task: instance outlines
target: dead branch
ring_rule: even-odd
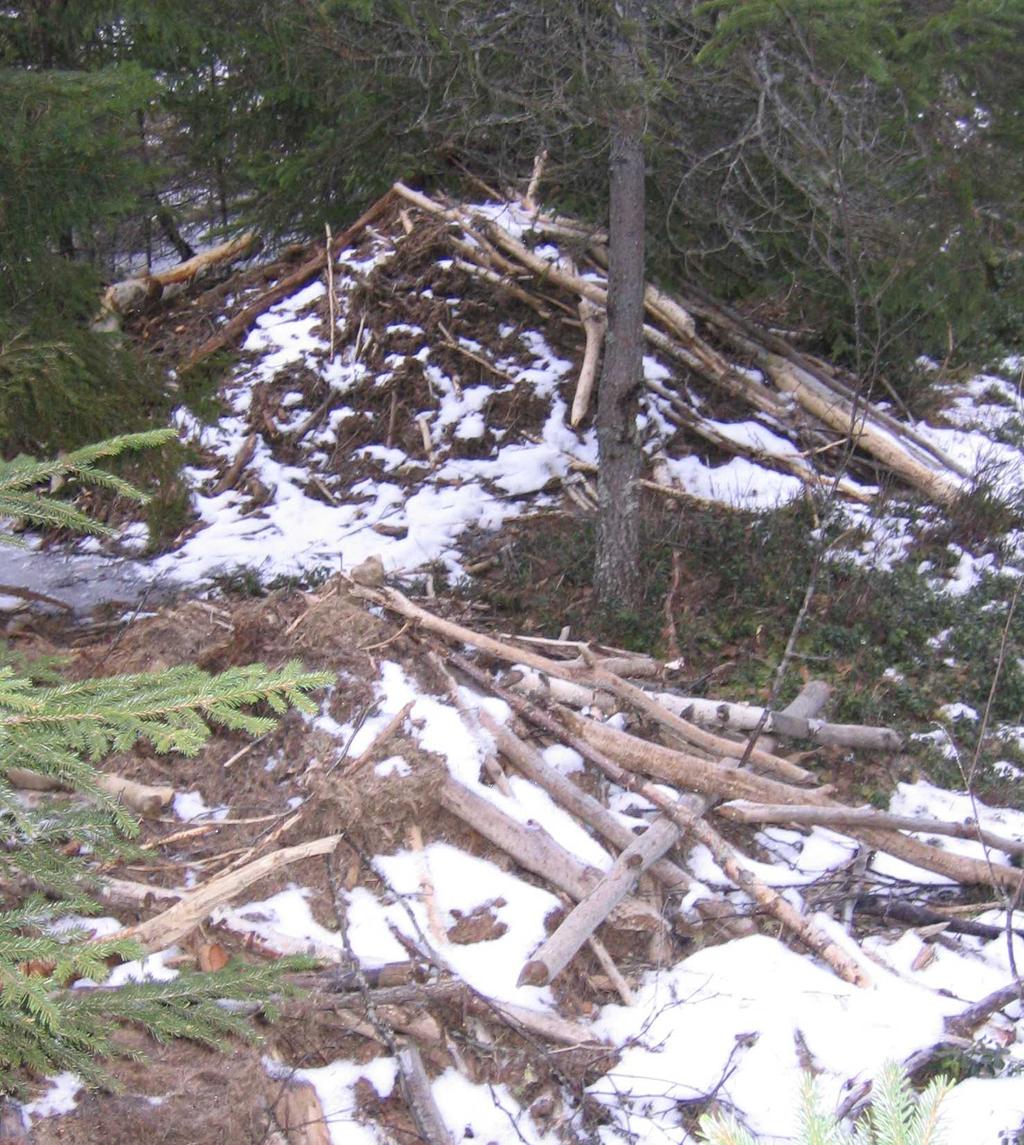
[[[601,310],[594,303],[582,297],[579,304],[579,311],[586,338],[584,354],[571,411],[570,423],[573,428],[577,427],[587,414],[595,384],[601,349],[606,327],[606,320]]]
[[[217,496],[235,487],[243,471],[252,459],[256,450],[258,439],[258,434],[252,433],[246,437],[227,470],[215,486],[212,495]]]
[[[499,750],[528,778],[542,786],[567,810],[575,815],[620,850],[627,848],[636,840],[633,833],[599,801],[585,792],[555,768],[548,764],[541,753],[520,739],[509,727],[494,720],[485,712],[481,711],[480,720],[483,727],[494,738]],[[692,885],[689,876],[679,867],[667,859],[653,864],[652,872],[668,889],[677,892],[684,892]]]
[[[835,724],[813,718],[785,713],[770,713],[763,727],[765,733],[791,739],[806,740],[823,745],[865,750],[898,751],[904,746],[902,736],[893,729],[863,725]],[[666,708],[693,722],[747,733],[760,725],[764,710],[761,706],[697,697],[679,696],[673,693],[658,693],[657,700]]]
[[[744,746],[714,735],[683,719],[659,703],[659,699],[617,677],[603,668],[595,667],[590,674],[597,685],[631,703],[645,715],[695,745],[717,756],[739,758]],[[756,769],[779,778],[798,783],[811,783],[816,780],[813,774],[783,758],[756,748],[749,753],[748,762]]]
[[[441,788],[441,805],[514,859],[518,865],[530,871],[564,892],[575,901],[585,898],[601,879],[600,871],[586,865],[558,844],[551,836],[536,825],[528,826],[518,822],[494,805],[450,777]],[[664,924],[655,910],[635,900],[628,900],[620,906],[616,916],[617,925],[650,930]]]
[[[400,1049],[397,1056],[397,1063],[407,1107],[422,1140],[429,1145],[453,1145],[453,1139],[446,1126],[434,1099],[429,1079],[419,1052],[415,1045],[410,1043]]]

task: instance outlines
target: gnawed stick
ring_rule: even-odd
[[[96,785],[108,794],[118,799],[131,809],[144,817],[154,818],[171,803],[175,794],[174,788],[169,786],[150,786],[116,775],[100,773],[96,778]],[[6,779],[13,786],[24,790],[45,791],[63,790],[64,786],[57,777],[16,767],[6,771]]]
[[[588,661],[584,656],[571,661],[549,659],[527,648],[519,647],[438,616],[419,606],[398,590],[390,587],[375,589],[352,585],[352,595],[389,609],[417,623],[455,645],[468,644],[506,663],[525,665],[546,674],[568,680],[576,680],[591,672],[595,663],[593,656]],[[650,657],[630,655],[601,657],[595,661],[597,665],[613,672],[639,677],[659,676],[664,672],[664,666]]]
[[[576,388],[571,412],[570,423],[573,428],[577,427],[587,414],[595,384],[600,356],[600,352],[606,325],[606,321],[603,311],[588,299],[580,298],[579,311],[586,339],[584,355]]]
[[[628,772],[598,749],[586,751],[585,741],[581,740],[580,745],[588,757],[615,782],[640,794],[662,810],[675,824],[706,845],[726,876],[814,950],[845,980],[858,984],[865,984],[863,972],[842,950],[795,910],[776,892],[756,878],[742,863],[735,851],[700,817],[702,812],[689,803],[673,800],[653,785]],[[733,774],[740,777],[746,774],[733,768]],[[775,783],[758,777],[752,777],[763,783]]]
[[[769,804],[806,804],[836,806],[825,789],[801,789],[740,770],[729,770],[637,738],[595,721],[585,719],[565,708],[559,712],[572,731],[607,755],[619,759],[629,768],[666,780],[674,785],[708,794]],[[991,886],[1017,891],[1024,878],[1020,871],[1005,865],[953,854],[892,831],[855,827],[846,833],[869,846],[961,883]],[[748,794],[737,794],[745,788]]]
[[[133,939],[149,950],[158,950],[177,942],[215,909],[252,884],[283,867],[306,858],[332,853],[343,839],[341,835],[332,835],[287,848],[282,848],[256,859],[242,868],[216,877],[189,893],[176,904],[149,921],[122,930],[114,937]]]
[[[773,779],[704,759],[679,750],[652,743],[564,708],[559,708],[558,712],[565,725],[576,735],[602,752],[619,760],[629,768],[668,782],[683,789],[714,797],[776,803],[816,803],[826,797],[817,789],[799,788]]]
[[[540,877],[566,894],[575,901],[585,898],[601,879],[600,871],[583,863],[560,845],[544,830],[536,826],[528,827],[518,822],[491,803],[452,778],[448,778],[441,789],[440,800],[443,807],[462,820],[515,860],[518,865]],[[656,910],[636,900],[628,900],[621,904],[616,916],[617,923],[632,928],[653,929],[665,925]]]
[[[839,946],[790,905],[779,893],[756,877],[744,864],[739,855],[716,831],[703,821],[694,820],[691,829],[695,837],[708,848],[717,864],[729,879],[832,967],[843,980],[859,986],[869,985],[870,981],[862,967]]]
[[[994,1013],[1014,1002],[1024,1001],[1024,989],[1020,981],[1015,981],[987,995],[958,1014],[946,1017],[944,1023],[947,1033],[968,1037],[973,1035],[974,1031]]]
[[[1008,854],[1024,855],[1024,842],[1006,837],[982,828],[975,822],[951,822],[923,817],[895,815],[870,808],[855,808],[843,806],[793,806],[750,803],[739,801],[724,804],[717,808],[717,813],[737,822],[750,823],[788,823],[842,828],[849,827],[866,827],[872,829],[900,831],[946,836],[976,841]]]
[[[235,487],[242,472],[252,459],[256,450],[258,438],[258,434],[252,433],[246,437],[231,463],[212,491],[215,497]]]
[[[340,777],[347,778],[364,767],[380,749],[387,742],[400,731],[415,704],[415,700],[411,700],[392,716],[388,722],[375,737],[369,746],[356,758],[346,762],[340,773]]]
[[[481,725],[494,738],[498,748],[525,776],[546,789],[562,806],[591,827],[620,850],[629,847],[636,838],[625,824],[604,807],[602,803],[584,791],[547,762],[541,753],[523,741],[506,725],[500,724],[483,711],[479,714]],[[663,859],[653,865],[651,871],[669,890],[679,893],[684,892],[693,884],[686,872],[671,861]]]
[[[706,731],[670,711],[654,697],[596,665],[591,674],[595,684],[630,702],[643,713],[691,743],[719,756],[739,758],[743,751],[743,745],[734,743]],[[748,760],[755,769],[788,781],[802,783],[814,782],[815,775],[777,755],[755,748],[749,753]]]
[[[902,736],[892,728],[864,725],[835,724],[812,718],[788,715],[782,712],[770,714],[764,728],[765,733],[791,739],[804,739],[824,745],[855,749],[897,751],[903,746]],[[658,700],[666,707],[687,719],[703,725],[715,726],[739,732],[749,732],[760,724],[763,708],[756,705],[698,697],[680,696],[670,693],[658,693]]]
[[[479,668],[456,652],[451,657],[452,662],[473,679],[488,687],[522,717],[558,741],[571,747],[616,783],[629,790],[644,794],[645,783],[639,776],[627,771],[584,740],[575,736],[547,712],[531,702],[489,681]],[[715,895],[696,901],[692,908],[700,918],[709,922],[732,937],[744,937],[756,930],[750,920],[736,916],[735,908],[725,900]],[[679,870],[666,859],[662,859],[650,869],[658,878],[666,867],[668,877],[664,880],[671,889],[672,869]],[[686,880],[690,877],[681,872]]]
[[[738,854],[701,818],[702,810],[696,812],[690,804],[670,799],[653,785],[629,774],[600,750],[589,755],[614,781],[642,795],[656,805],[676,824],[706,846],[719,866],[730,880],[776,918],[822,958],[844,980],[857,985],[868,984],[862,969],[842,949],[799,913],[776,892],[758,879],[742,862]],[[784,786],[759,777],[750,777],[780,787]],[[739,778],[746,774],[734,768],[732,774]]]
[[[214,353],[228,346],[248,332],[255,320],[277,302],[289,296],[321,271],[323,266],[323,253],[319,252],[297,269],[280,280],[232,318],[196,350],[181,367],[179,373],[191,369]],[[333,252],[339,252],[358,234],[379,217],[392,205],[394,191],[390,189],[353,224],[333,239]]]
[[[596,958],[618,994],[623,1005],[630,1006],[635,1003],[635,996],[624,976],[615,963],[607,949],[595,935],[591,935],[587,940],[587,944]]]
[[[680,828],[669,819],[662,818],[657,820],[627,848],[623,851],[587,897],[579,902],[523,967],[516,985],[546,985],[561,972],[613,910],[632,890],[643,873],[679,840]]]
[[[619,706],[610,694],[594,687],[555,677],[527,668],[516,668],[504,678],[507,685],[516,691],[548,701],[571,705],[578,708],[594,707],[606,715],[612,715]]]
[[[410,1115],[417,1128],[420,1138],[429,1145],[453,1145],[453,1139],[444,1122],[433,1096],[430,1082],[417,1046],[410,1043],[400,1049],[397,1056],[398,1069],[402,1084],[402,1089]]]

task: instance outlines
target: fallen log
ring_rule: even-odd
[[[486,712],[480,711],[480,723],[494,739],[498,748],[525,776],[544,788],[567,810],[575,815],[620,850],[628,848],[636,840],[633,832],[601,803],[583,790],[545,761],[542,754],[524,742],[508,727],[495,721]],[[668,860],[660,860],[650,870],[671,892],[684,893],[692,884],[692,880],[680,867]]]
[[[580,299],[579,311],[586,338],[584,354],[571,411],[570,423],[573,428],[577,427],[587,414],[595,384],[601,348],[605,332],[606,320],[600,309],[588,299]]]
[[[645,715],[697,746],[720,757],[741,757],[744,746],[707,732],[677,715],[660,703],[657,696],[652,696],[600,667],[591,670],[591,677],[598,686],[630,702]],[[747,755],[747,761],[755,769],[778,778],[798,783],[814,783],[815,775],[781,757],[754,747]]]
[[[116,775],[102,773],[96,776],[96,785],[106,793],[118,799],[134,811],[145,817],[155,817],[172,802],[175,794],[174,788],[169,786],[150,786]],[[45,791],[68,790],[57,777],[17,767],[6,771],[6,779],[13,786],[24,790]]]
[[[234,871],[216,877],[185,895],[180,901],[152,919],[117,932],[113,937],[134,940],[150,951],[162,949],[175,943],[187,934],[216,908],[250,885],[292,863],[314,856],[331,854],[342,840],[342,835],[332,835],[269,853]]]
[[[159,298],[167,286],[190,282],[211,267],[230,263],[247,256],[258,241],[256,232],[248,231],[243,234],[200,253],[163,271],[144,274],[112,284],[105,291],[101,299],[100,314],[93,323],[94,330],[113,331],[119,329],[123,315],[147,300]]]
[[[764,362],[773,381],[779,389],[792,395],[804,409],[824,424],[853,438],[856,445],[880,461],[890,470],[940,504],[949,504],[962,492],[960,483],[953,480],[948,470],[941,471],[913,457],[891,432],[872,425],[866,410],[868,402],[857,408],[836,394],[825,391],[810,374],[779,356],[767,354]]]

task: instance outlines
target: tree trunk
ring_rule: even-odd
[[[595,585],[598,601],[605,606],[639,607],[641,592],[639,565],[640,524],[639,511],[641,465],[642,461],[637,422],[643,378],[644,256],[645,197],[644,176],[643,121],[641,107],[628,107],[614,112],[611,129],[610,175],[608,320],[604,362],[598,396],[597,425],[599,452],[599,514]]]

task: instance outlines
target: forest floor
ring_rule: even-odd
[[[635,835],[651,824],[658,806],[589,766],[567,737],[529,727],[484,687],[447,674],[463,649],[389,607],[386,585],[474,633],[574,640],[658,660],[657,677],[625,677],[685,697],[784,707],[813,679],[831,685],[827,720],[894,729],[899,748],[882,751],[773,739],[774,748],[842,802],[947,822],[975,821],[1022,842],[1020,764],[1024,763],[1024,664],[1016,606],[1023,533],[1012,487],[1020,480],[1018,360],[983,375],[947,379],[923,432],[976,476],[942,507],[910,492],[863,452],[844,469],[849,498],[826,495],[831,470],[801,470],[808,456],[830,457],[811,423],[755,412],[652,351],[646,375],[686,398],[703,435],[670,419],[674,404],[653,391],[644,404],[645,444],[656,485],[645,508],[645,607],[633,615],[600,613],[590,595],[596,446],[590,421],[567,425],[584,334],[556,292],[504,294],[451,258],[444,227],[395,214],[338,255],[334,299],[318,279],[261,316],[240,351],[180,376],[178,423],[189,442],[191,491],[166,491],[149,523],[174,534],[171,550],[141,561],[146,529],[125,520],[119,550],[151,590],[141,603],[70,621],[36,610],[15,612],[7,631],[26,655],[65,654],[73,676],[134,672],[193,662],[209,670],[296,658],[337,675],[313,719],[292,712],[257,744],[222,732],[194,759],[169,759],[144,749],[108,761],[109,771],[176,792],[172,803],[142,825],[150,857],[105,875],[154,889],[134,904],[112,897],[100,933],[159,914],[159,889],[182,895],[261,856],[340,834],[332,854],[291,862],[224,902],[185,938],[118,973],[173,974],[177,966],[309,952],[323,962],[256,1043],[226,1054],[123,1035],[147,1060],[113,1064],[121,1092],[84,1092],[68,1077],[48,1084],[23,1112],[31,1142],[412,1142],[425,1134],[400,1051],[419,1049],[435,1109],[452,1141],[689,1141],[705,1111],[735,1112],[763,1141],[791,1140],[804,1072],[816,1074],[826,1106],[837,1107],[892,1058],[963,1078],[946,1103],[949,1142],[1014,1142],[1024,1124],[1016,1003],[993,1010],[968,1038],[950,1036],[950,1020],[1014,978],[1022,956],[1012,895],[927,870],[824,826],[748,825],[715,814],[714,826],[757,875],[863,970],[867,985],[845,981],[716,864],[706,845],[685,836],[670,854],[691,884],[672,893],[647,875],[619,912],[549,985],[518,984],[520,971],[568,912],[574,895],[513,858],[451,807],[453,780],[518,825],[557,842],[583,872],[607,872],[617,851],[502,758],[476,712],[505,723]],[[135,321],[135,337],[175,365],[267,285],[260,268]],[[589,710],[602,721],[678,751],[681,742],[627,702],[602,697]],[[972,840],[914,834],[950,855],[1009,865],[1020,860]],[[884,903],[924,906],[942,917],[920,924],[878,918]],[[479,648],[473,660],[504,687],[517,681],[492,655]],[[802,625],[780,690],[772,682],[798,615]],[[689,789],[660,777],[656,790],[676,798]]]

